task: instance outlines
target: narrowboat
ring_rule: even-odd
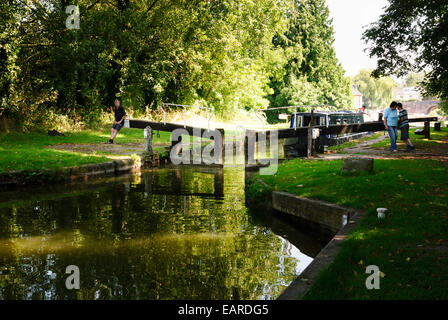
[[[364,123],[364,116],[362,112],[342,111],[318,111],[316,112],[299,112],[291,114],[290,128],[300,128],[314,126],[319,126],[340,125],[349,124]],[[316,151],[323,151],[325,146],[332,146],[344,143],[363,136],[367,133],[357,133],[353,134],[333,135],[327,135],[319,137],[314,147]],[[306,155],[307,145],[307,137],[298,137],[285,139],[284,146],[285,155],[296,156]]]

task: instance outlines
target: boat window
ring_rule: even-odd
[[[304,116],[303,122],[303,126],[308,127],[306,126],[311,126],[309,125],[315,126],[319,125],[320,121],[319,123],[320,116],[313,116],[313,121],[311,125],[311,116]]]
[[[325,126],[326,124],[326,117],[322,116],[320,117],[319,118],[319,125],[321,126]]]
[[[296,121],[296,127],[299,128],[303,126],[303,116],[297,115],[298,114],[293,114],[291,118],[291,123],[290,127],[293,128],[294,128],[294,121]]]

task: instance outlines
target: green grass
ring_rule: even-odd
[[[34,132],[28,133],[14,132],[0,135],[0,172],[32,170],[38,170],[44,168],[59,168],[71,166],[76,166],[91,163],[101,163],[111,161],[107,156],[113,154],[99,151],[96,155],[74,152],[57,150],[45,147],[57,144],[101,144],[107,141],[110,137],[110,126],[105,126],[95,130],[87,130],[65,133],[66,137],[52,137],[43,132]],[[116,143],[144,143],[143,131],[138,129],[122,129],[119,133],[116,139]],[[169,143],[170,133],[166,132],[160,132],[160,137],[157,137],[157,132],[154,132],[153,139],[154,145]]]
[[[318,199],[365,211],[366,215],[357,229],[351,233],[333,263],[320,274],[305,299],[448,299],[448,221],[447,210],[448,204],[447,189],[448,171],[444,163],[432,160],[376,160],[374,173],[347,175],[341,173],[341,161],[314,161],[297,159],[286,162],[279,166],[277,174],[272,176],[254,176],[248,187],[248,195],[253,198],[263,198],[273,190],[280,190],[310,198]],[[365,270],[368,265],[377,265],[385,275],[380,282],[380,290],[367,290],[365,284],[367,276]],[[377,207],[385,207],[389,209],[386,220],[378,220],[376,211]],[[257,180],[262,179],[269,187],[265,186]]]
[[[442,141],[448,138],[448,128],[444,127],[446,128],[441,128],[441,132],[434,131],[434,128],[431,128],[431,139],[427,139],[420,135],[415,135],[415,130],[419,128],[411,128],[409,134],[410,132],[410,138],[414,145],[418,148],[422,148],[436,146],[444,142],[445,144],[448,140]],[[389,148],[390,144],[390,140],[387,138],[387,139],[372,145],[372,147],[379,148]],[[398,145],[403,147],[406,145],[400,139],[401,134],[398,130],[399,135],[398,140]]]

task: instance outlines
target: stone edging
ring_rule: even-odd
[[[334,259],[338,253],[342,244],[353,229],[358,226],[365,213],[361,211],[356,211],[349,208],[345,209],[351,212],[350,216],[346,225],[339,230],[339,231],[325,247],[320,252],[314,259],[310,265],[285,289],[277,299],[278,300],[294,300],[302,298],[308,291],[312,285],[314,283],[319,272],[326,268]]]
[[[306,198],[285,192],[273,191],[271,199],[272,203],[272,208],[279,212],[285,213],[291,215],[316,223],[331,231],[332,234],[337,233],[347,222],[350,216],[354,215],[353,210],[335,204],[313,199]]]
[[[104,176],[114,174],[119,174],[131,171],[138,168],[140,165],[130,158],[128,159],[122,159],[104,163],[94,164],[90,164],[74,167],[67,167],[59,169],[28,170],[19,172],[9,172],[0,174],[0,188],[6,188],[14,186],[29,184],[37,184],[61,182],[74,181],[82,179],[87,179],[91,176]]]

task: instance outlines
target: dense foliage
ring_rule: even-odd
[[[333,44],[334,40],[334,32],[329,10],[324,0],[304,0],[295,2],[291,16],[289,30],[284,34],[274,39],[275,46],[283,48],[287,58],[287,62],[284,68],[285,73],[282,79],[273,79],[271,85],[275,92],[269,97],[274,107],[313,105],[327,105],[342,108],[353,108],[353,98],[349,80],[344,74],[344,70],[338,62]]]
[[[400,76],[406,75],[409,71],[427,71],[423,84],[426,96],[439,96],[444,102],[445,109],[448,111],[448,2],[444,0],[389,0],[389,5],[379,21],[373,24],[364,34],[364,38],[370,45],[370,56],[378,58],[378,66],[374,73],[375,77],[394,74]]]
[[[336,59],[333,47],[333,31],[324,0],[218,0],[214,1],[194,0],[83,0],[75,1],[53,0],[7,0],[0,3],[0,118],[14,118],[27,125],[35,125],[48,118],[48,112],[67,115],[73,119],[86,121],[96,118],[109,107],[116,96],[120,96],[124,104],[142,110],[156,109],[163,102],[196,104],[213,107],[219,115],[231,115],[239,109],[267,108],[271,100],[274,105],[326,103],[341,106],[349,105],[350,93],[348,81]],[[73,4],[80,8],[80,29],[66,28],[66,7]]]

